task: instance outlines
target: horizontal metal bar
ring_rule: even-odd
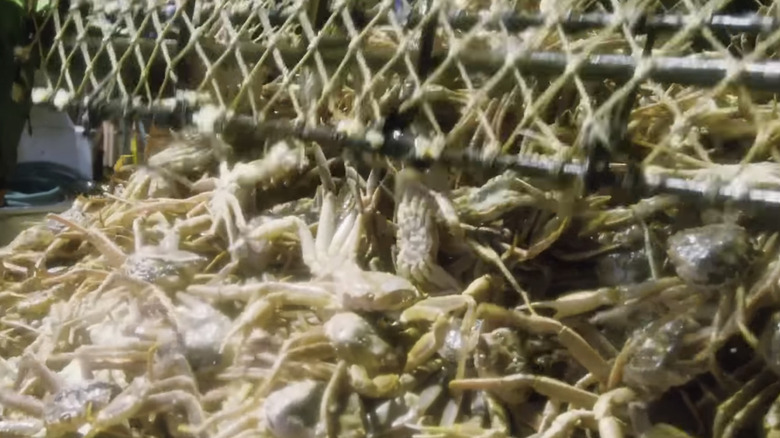
[[[151,119],[163,126],[181,127],[192,123],[194,113],[197,109],[198,104],[194,98],[188,97],[186,98],[166,98],[152,104],[141,103],[140,101],[130,102],[124,102],[119,100],[107,101],[80,99],[74,99],[67,102],[62,107],[54,107],[59,110],[72,111],[89,114],[88,120],[105,120],[122,118],[135,119]],[[51,91],[37,87],[32,94],[43,95]],[[53,106],[50,101],[36,102],[35,105],[48,106]]]
[[[289,120],[256,121],[253,117],[239,115],[217,121],[215,127],[218,132],[240,131],[244,134],[250,134],[260,140],[288,136],[325,145],[336,146],[360,156],[381,156],[405,162],[421,162],[415,153],[414,138],[406,134],[398,133],[385,138],[383,143],[379,145],[365,138],[346,135],[329,126],[307,127],[301,123]],[[589,171],[589,163],[582,161],[564,161],[536,155],[501,155],[487,158],[478,153],[470,151],[445,151],[437,162],[458,168],[501,169],[513,170],[527,177],[539,177],[561,182],[585,178]],[[680,195],[701,202],[733,202],[747,206],[772,207],[780,208],[780,191],[763,189],[742,189],[738,191],[727,186],[714,186],[709,183],[676,177],[648,177],[641,174],[639,186],[647,193],[664,193]],[[83,101],[74,101],[67,105],[69,109],[87,109],[98,119],[109,119],[121,117],[155,118],[159,124],[171,123],[176,126],[192,123],[197,104],[188,98],[179,98],[152,105],[112,103],[91,105]],[[624,174],[612,170],[613,181],[620,181]],[[618,169],[622,166],[610,166]]]
[[[657,32],[678,31],[692,24],[699,24],[714,31],[765,35],[780,29],[780,21],[774,18],[753,14],[741,16],[720,14],[715,14],[701,21],[696,15],[666,14],[654,14],[637,21],[637,32],[653,31]],[[455,10],[447,13],[447,21],[452,28],[458,30],[467,30],[483,22],[486,28],[495,29],[502,26],[509,32],[521,32],[534,27],[540,27],[546,24],[548,17],[543,14],[527,14],[516,12],[509,12],[492,15],[464,10]],[[565,32],[577,32],[608,27],[616,21],[616,15],[607,13],[568,13],[555,20]],[[265,9],[272,25],[277,26],[285,22],[292,14],[288,9],[273,8]],[[231,14],[230,21],[239,24],[256,15],[256,11],[247,11]],[[406,26],[416,26],[425,17],[416,10],[412,10],[407,19]],[[359,20],[356,25],[370,22],[376,16],[367,14],[354,7],[352,13],[364,16],[366,20]],[[211,13],[216,6],[210,5],[201,9],[201,13]]]
[[[646,186],[650,191],[681,195],[689,197],[694,197],[700,200],[717,202],[732,201],[748,205],[759,205],[780,207],[780,191],[776,190],[760,189],[735,189],[727,185],[714,185],[708,182],[697,181],[676,177],[666,177]]]
[[[697,23],[714,31],[755,34],[768,34],[780,29],[780,22],[774,18],[755,15],[742,16],[722,15],[713,15],[708,19],[700,21],[697,16],[681,15],[653,15],[637,21],[636,32],[649,32],[678,31],[691,24]],[[565,32],[577,32],[608,27],[614,23],[616,19],[613,14],[596,13],[569,13],[556,21]],[[500,23],[510,32],[521,32],[533,27],[545,26],[547,17],[540,14],[532,15],[515,13],[500,14],[494,19],[488,19],[485,23],[487,28],[496,28]],[[449,22],[452,27],[459,30],[465,30],[473,27],[483,20],[481,14],[467,11],[456,11],[449,14]],[[420,16],[412,16],[411,21],[418,21]]]
[[[385,138],[385,142],[379,146],[363,138],[347,136],[330,127],[322,126],[310,128],[298,123],[287,121],[277,121],[255,122],[251,117],[239,116],[226,121],[222,129],[238,128],[252,131],[260,138],[270,135],[277,136],[292,136],[307,141],[311,141],[326,145],[334,145],[359,154],[377,155],[407,162],[419,162],[419,158],[415,156],[414,139],[404,134],[399,134]],[[515,171],[526,177],[541,177],[562,182],[586,177],[589,169],[588,163],[581,161],[563,161],[543,156],[513,155],[503,155],[487,158],[477,153],[466,151],[444,152],[437,162],[462,169],[472,167],[480,168],[507,169]],[[729,188],[675,177],[651,178],[640,175],[640,187],[651,193],[657,192],[675,194],[705,202],[718,202],[731,201],[748,205],[780,206],[780,191],[760,189],[750,189],[737,192]],[[623,175],[615,174],[614,180],[619,181]]]
[[[736,82],[754,90],[779,92],[780,88],[780,61],[769,61],[741,64],[738,60],[714,59],[707,59],[692,57],[654,57],[640,61],[628,55],[598,54],[584,58],[576,72],[584,79],[610,79],[624,81],[632,78],[641,62],[647,67],[647,79],[669,84],[673,83],[690,86],[711,87],[719,84],[730,75],[733,69],[739,67],[741,72]],[[537,75],[558,75],[564,73],[573,60],[564,53],[552,52],[533,52],[516,57],[514,64],[522,73]],[[506,64],[513,54],[503,51],[483,51],[479,52],[463,52],[459,61],[469,69],[476,69],[489,72],[497,71]]]
[[[329,126],[307,127],[300,123],[282,120],[264,121],[259,122],[248,116],[236,116],[224,121],[219,130],[229,130],[238,128],[244,132],[252,131],[256,138],[261,139],[270,135],[277,136],[291,136],[306,141],[311,141],[326,145],[333,145],[358,154],[377,155],[407,162],[415,162],[426,161],[416,156],[414,138],[407,134],[398,132],[384,138],[384,142],[380,145],[361,137],[348,136]],[[475,153],[460,152],[444,153],[435,161],[460,168],[475,167],[488,167],[510,169],[517,171],[527,176],[535,176],[566,180],[583,177],[587,170],[587,164],[579,162],[568,162],[537,156],[515,155],[504,155],[488,158]]]

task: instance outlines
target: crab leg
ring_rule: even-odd
[[[13,421],[0,421],[0,436],[17,436],[30,437],[39,436],[40,432],[44,429],[44,425],[42,421],[38,420],[15,420]]]
[[[38,418],[42,418],[44,413],[44,403],[36,398],[31,396],[19,394],[4,389],[0,389],[0,405],[17,410],[24,413]]]
[[[528,374],[516,374],[498,378],[484,378],[462,379],[450,381],[449,389],[466,390],[480,390],[493,391],[510,387],[521,388],[530,388],[540,394],[550,398],[559,399],[578,407],[592,410],[599,398],[590,392],[577,388],[555,379],[547,377]]]
[[[527,315],[492,304],[482,303],[477,309],[477,318],[484,318],[502,321],[533,333],[546,334],[554,334],[558,336],[558,341],[565,346],[572,356],[581,364],[600,382],[605,383],[609,379],[610,368],[605,359],[595,350],[576,332],[555,319],[538,315]]]
[[[104,234],[101,232],[87,229],[82,226],[63,217],[55,214],[48,214],[47,218],[59,222],[76,231],[83,233],[89,242],[98,249],[112,267],[117,268],[121,267],[128,256],[113,242]]]
[[[299,305],[306,306],[313,309],[323,308],[332,303],[332,297],[326,293],[321,293],[318,297],[316,292],[322,292],[324,291],[309,290],[307,291],[284,291],[272,293],[256,300],[247,305],[245,309],[237,319],[234,325],[226,335],[224,340],[220,348],[221,353],[234,335],[248,327],[256,320],[264,320],[279,308],[285,305]]]
[[[590,429],[596,429],[596,424],[595,417],[592,411],[585,409],[574,409],[558,415],[547,430],[541,434],[541,438],[563,438],[571,436],[575,429],[580,423],[584,423]]]

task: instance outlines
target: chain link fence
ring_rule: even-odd
[[[280,129],[321,140],[345,134],[369,148],[396,140],[419,157],[459,154],[481,162],[510,157],[513,164],[550,173],[582,173],[582,167],[561,166],[575,158],[594,157],[594,150],[602,148],[609,157],[622,154],[643,165],[646,180],[669,189],[682,184],[669,181],[670,169],[689,168],[695,181],[703,179],[697,171],[719,164],[747,164],[780,155],[773,142],[779,134],[774,93],[780,88],[780,62],[774,59],[780,34],[777,5],[703,0],[663,1],[436,0],[200,1],[100,1],[58,3],[36,23],[41,70],[36,80],[35,101],[130,116],[150,113],[186,122],[194,109],[206,105],[268,129]],[[732,180],[737,170],[723,168],[716,177]],[[773,195],[752,193],[752,197],[780,203]],[[688,177],[685,190],[700,192],[710,187],[692,186]],[[745,187],[731,187],[725,195],[745,194]]]

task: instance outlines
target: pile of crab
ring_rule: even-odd
[[[574,187],[554,186],[510,172],[475,175],[433,167],[425,169],[401,168],[389,163],[368,167],[334,151],[288,139],[271,142],[259,156],[242,156],[214,136],[181,134],[101,195],[77,199],[70,210],[33,225],[0,252],[0,436],[249,437],[315,437],[403,436],[426,437],[713,436],[722,437],[763,431],[780,435],[779,370],[780,321],[772,315],[780,269],[777,233],[747,231],[744,217],[716,211],[693,215],[677,197],[655,196],[631,205],[613,205],[602,195],[583,195]]]

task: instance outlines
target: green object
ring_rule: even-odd
[[[29,19],[25,0],[0,0],[0,122],[0,181],[0,189],[4,189],[9,177],[17,162],[17,148],[31,108],[32,81],[34,68],[30,59],[30,36],[28,27]]]
[[[675,427],[664,423],[660,423],[655,425],[648,431],[642,434],[642,438],[695,438],[683,431]]]

